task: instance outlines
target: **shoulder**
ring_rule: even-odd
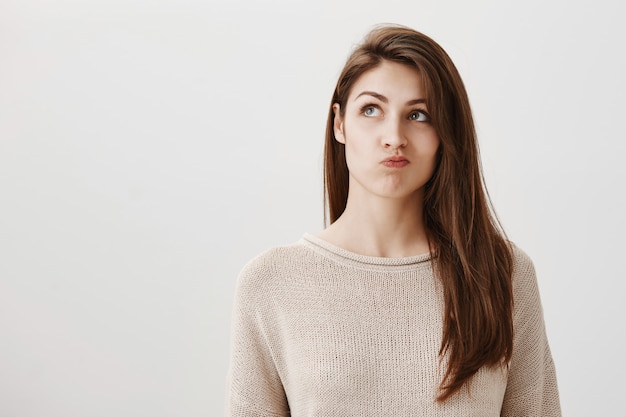
[[[261,288],[265,288],[283,283],[295,274],[302,270],[303,264],[309,262],[314,253],[299,241],[292,244],[281,246],[273,247],[262,252],[247,262],[240,272],[238,278],[238,287],[243,288],[251,287],[257,290]]]
[[[247,262],[238,275],[235,291],[235,308],[251,311],[270,311],[277,302],[300,292],[302,288],[301,282],[304,277],[311,272],[317,262],[317,254],[300,241],[289,245],[273,247],[262,252]]]
[[[286,271],[300,263],[311,255],[310,251],[303,245],[299,242],[288,245],[280,246],[270,248],[260,253],[245,264],[240,273],[240,279],[254,279],[254,277],[262,278],[267,276]]]
[[[529,255],[516,245],[510,241],[508,245],[510,245],[513,263],[513,276],[521,275],[524,276],[535,275],[535,269],[532,260]]]
[[[514,244],[510,243],[513,261],[512,276],[512,286],[514,301],[514,310],[518,311],[528,308],[535,310],[540,310],[541,308],[537,278],[534,264],[529,255],[520,248]]]

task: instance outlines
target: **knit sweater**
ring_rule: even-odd
[[[429,254],[400,258],[384,258],[365,256],[346,251],[307,233],[301,240],[291,245],[270,249],[248,263],[239,276],[234,303],[231,346],[231,360],[227,387],[226,416],[297,416],[336,417],[359,416],[543,416],[561,416],[554,366],[546,336],[534,267],[526,254],[514,246],[513,286],[514,306],[514,345],[511,361],[505,366],[480,369],[465,386],[442,404],[435,400],[446,363],[439,358],[442,336],[443,294],[440,282],[434,275]]]

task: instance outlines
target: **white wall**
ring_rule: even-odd
[[[624,182],[626,67],[623,15],[617,1],[370,1],[254,1],[221,3],[189,0],[96,0],[88,1],[0,0],[0,416],[221,416],[228,357],[230,308],[236,276],[245,262],[266,247],[296,241],[304,231],[317,232],[322,226],[321,152],[326,111],[338,72],[352,47],[375,22],[397,22],[419,29],[439,41],[455,60],[467,84],[478,125],[487,180],[496,208],[512,239],[533,257],[538,271],[548,329],[559,378],[564,416],[616,415],[621,412],[626,370],[626,331],[623,311],[625,211]]]

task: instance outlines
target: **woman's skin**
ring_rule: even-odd
[[[336,221],[320,233],[319,237],[341,248],[364,255],[382,257],[405,257],[429,252],[422,215],[424,186],[431,177],[435,168],[439,139],[430,121],[425,102],[425,93],[419,72],[413,68],[399,63],[385,61],[380,65],[366,72],[355,82],[346,103],[345,114],[341,117],[339,104],[333,104],[335,139],[344,144],[349,174],[349,191],[346,209]]]

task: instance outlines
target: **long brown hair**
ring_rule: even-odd
[[[512,269],[511,249],[490,204],[481,169],[476,133],[467,94],[460,75],[447,53],[432,39],[409,28],[398,26],[382,26],[369,33],[361,45],[350,55],[337,83],[329,110],[326,130],[324,171],[325,201],[332,224],[344,212],[347,203],[349,178],[344,146],[335,139],[333,124],[334,116],[332,104],[339,103],[342,117],[353,84],[362,74],[386,61],[402,63],[417,69],[422,78],[426,92],[426,103],[431,115],[431,120],[440,140],[440,146],[437,166],[431,180],[426,184],[423,215],[435,270],[443,285],[444,305],[442,343],[439,353],[441,359],[447,355],[447,366],[440,385],[439,401],[444,401],[460,389],[483,366],[503,366],[510,360],[513,346],[512,301],[511,279]]]

